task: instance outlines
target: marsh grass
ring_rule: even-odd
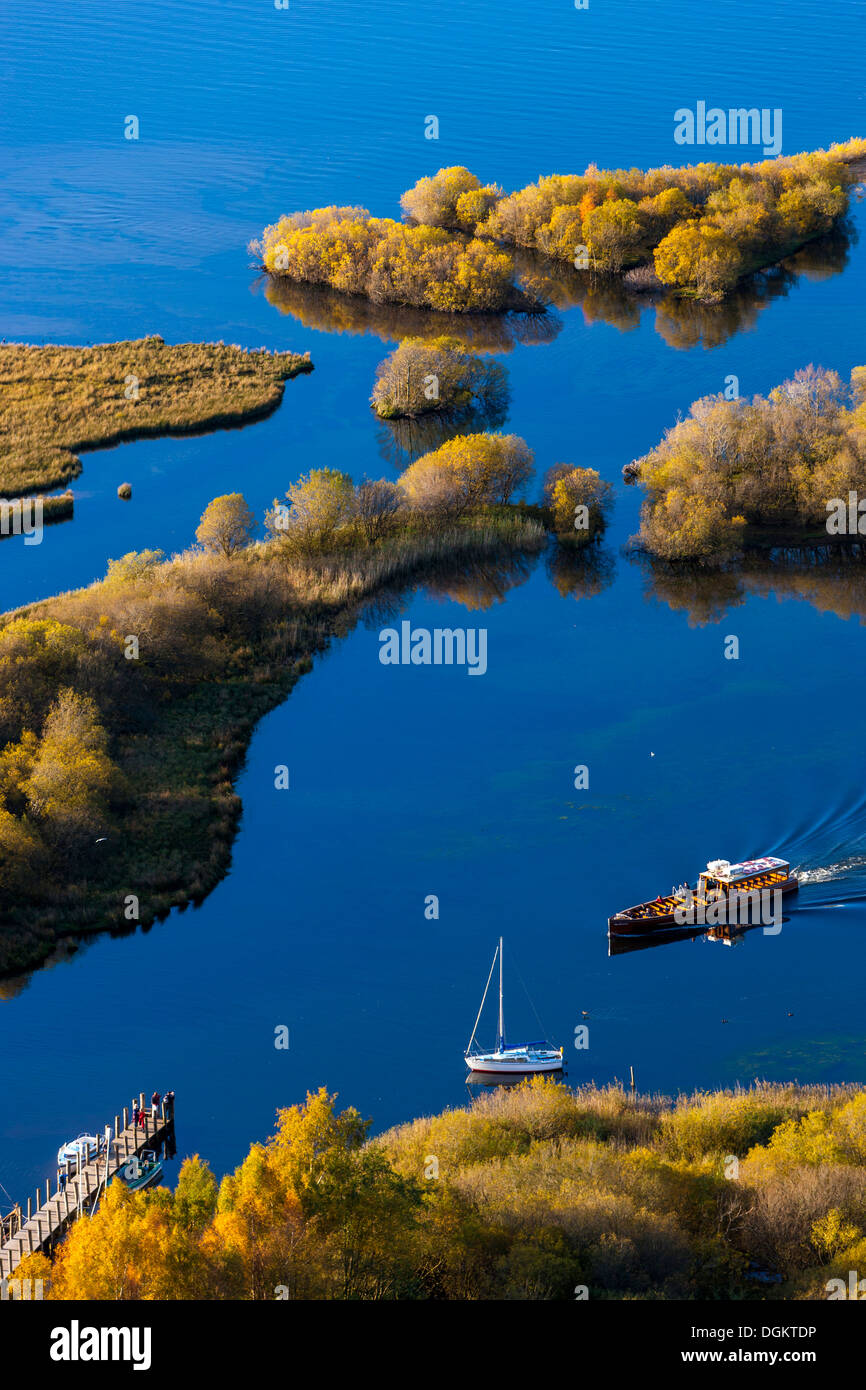
[[[313,370],[309,356],[247,349],[221,343],[168,345],[157,335],[142,339],[90,347],[2,344],[0,353],[0,494],[10,497],[64,486],[82,472],[80,453],[147,436],[192,433],[243,424],[270,413],[280,403],[286,379]]]

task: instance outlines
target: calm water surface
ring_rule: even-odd
[[[570,1080],[623,1078],[633,1064],[641,1088],[672,1090],[769,1078],[863,1079],[866,854],[861,718],[866,584],[857,572],[752,571],[724,583],[671,587],[620,554],[637,523],[638,494],[619,485],[622,464],[650,447],[693,399],[738,376],[742,393],[762,392],[810,360],[846,373],[862,360],[866,277],[862,206],[846,249],[806,255],[733,310],[694,325],[615,304],[562,307],[544,341],[510,344],[508,428],[530,440],[540,472],[561,459],[595,467],[618,487],[616,517],[594,574],[552,575],[544,558],[518,571],[405,595],[402,614],[418,626],[486,626],[490,668],[482,680],[455,669],[381,667],[375,614],[336,644],[256,732],[238,788],[245,807],[230,874],[203,905],[125,939],[104,939],[5,991],[0,1013],[0,1183],[19,1198],[47,1174],[59,1141],[112,1115],[135,1088],[177,1090],[180,1153],[199,1151],[224,1171],[271,1129],[274,1110],[324,1082],[382,1126],[466,1100],[462,1056],[495,941],[501,932],[551,1036],[567,1045]],[[862,45],[864,4],[619,4],[407,3],[294,0],[286,13],[255,3],[149,5],[146,11],[11,3],[1,16],[0,331],[7,340],[95,342],[159,332],[168,340],[212,339],[312,352],[316,372],[288,384],[282,409],[258,426],[191,439],[147,441],[85,456],[73,522],[50,529],[41,547],[0,544],[3,609],[100,577],[109,557],[146,546],[183,549],[211,496],[241,487],[258,512],[311,465],[394,477],[401,456],[367,407],[375,367],[406,327],[399,318],[267,300],[244,246],[283,211],[340,201],[394,216],[400,191],[441,164],[462,163],[510,188],[553,170],[683,161],[672,139],[674,109],[696,102],[783,108],[785,153],[866,132],[862,77],[849,55]],[[808,880],[778,937],[752,932],[734,949],[701,938],[609,958],[605,922],[610,911],[696,873],[709,858],[776,851],[798,863]],[[539,1027],[514,973],[506,1005],[515,1038]],[[589,1014],[590,1051],[568,1046],[584,1010]],[[291,792],[273,790],[275,764],[291,766]],[[573,790],[575,764],[590,765],[590,791]],[[128,113],[141,119],[139,143],[121,138]],[[423,140],[426,114],[440,116],[441,140]],[[290,1051],[273,1050],[276,1025],[290,1027]],[[740,661],[723,660],[727,634],[740,637]],[[440,920],[424,920],[424,898],[439,895]],[[118,482],[134,484],[131,504],[116,501]]]

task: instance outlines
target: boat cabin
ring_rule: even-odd
[[[699,875],[696,895],[699,900],[706,900],[710,894],[722,893],[726,898],[731,892],[742,893],[778,889],[789,880],[790,864],[780,858],[767,856],[732,865],[728,860],[714,860],[709,862],[706,870]]]

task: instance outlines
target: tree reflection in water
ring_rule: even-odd
[[[672,565],[642,556],[636,557],[646,576],[645,597],[687,614],[690,626],[697,627],[719,622],[731,611],[753,596],[787,598],[808,602],[817,610],[847,620],[855,616],[866,626],[866,547],[859,543],[783,546],[768,552],[747,552],[741,560],[719,569]]]
[[[445,314],[404,306],[384,305],[319,286],[263,275],[253,285],[262,286],[266,299],[280,312],[294,317],[305,327],[328,332],[376,335],[388,343],[410,337],[432,338],[445,335],[457,337],[467,349],[481,353],[507,353],[519,345],[544,345],[555,340],[564,325],[559,311],[580,307],[587,323],[604,322],[628,333],[638,327],[642,313],[655,311],[655,329],[670,346],[680,350],[721,345],[739,332],[751,328],[762,310],[773,301],[788,294],[802,276],[811,280],[826,279],[844,271],[856,233],[851,223],[846,221],[825,237],[818,238],[778,264],[754,274],[720,304],[707,304],[660,290],[640,293],[628,288],[620,278],[602,277],[524,250],[513,251],[517,275],[529,283],[549,307],[545,312],[491,315]]]

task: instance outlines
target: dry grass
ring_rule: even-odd
[[[89,347],[0,344],[0,495],[9,497],[62,486],[82,472],[79,453],[146,436],[191,433],[240,424],[271,412],[280,403],[286,379],[313,369],[309,354],[273,353],[263,349],[253,351],[221,343],[168,345],[156,335],[144,339]]]

